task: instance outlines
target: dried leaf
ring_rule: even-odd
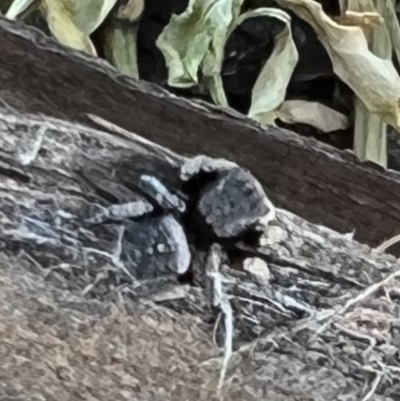
[[[348,126],[348,120],[346,116],[320,103],[300,100],[292,100],[284,102],[277,112],[277,118],[287,123],[299,123],[311,125],[324,132],[329,132],[337,130],[344,129]]]
[[[254,10],[239,16],[240,7],[244,0],[200,1],[192,0],[184,13],[178,16],[174,15],[169,24],[157,40],[157,45],[163,53],[169,70],[169,85],[179,87],[188,87],[198,84],[197,71],[201,70],[205,85],[208,89],[215,103],[227,107],[228,103],[225,95],[221,78],[221,71],[226,41],[235,28],[248,18],[261,17],[270,17],[277,18],[286,24],[285,30],[275,39],[275,48],[273,53],[263,69],[253,89],[252,104],[250,116],[258,121],[267,122],[273,121],[274,115],[270,113],[283,102],[287,85],[298,59],[298,55],[292,37],[290,27],[290,17],[284,11],[271,8],[262,8]],[[280,66],[278,75],[275,68],[276,64]]]
[[[84,34],[89,35],[95,31],[104,20],[118,0],[58,0],[64,7],[70,18],[78,29]]]
[[[60,43],[70,47],[87,53],[92,55],[96,55],[96,51],[92,43],[89,38],[89,36],[80,31],[74,23],[68,11],[61,0],[44,0],[43,6],[43,10],[50,30]]]
[[[202,65],[202,73],[205,87],[207,88],[213,100],[216,104],[224,107],[228,107],[228,103],[223,86],[221,74],[224,56],[224,51],[227,40],[236,27],[244,21],[243,16],[239,16],[240,12],[240,7],[244,1],[231,0],[232,16],[231,22],[226,24],[223,30],[216,31],[214,35],[208,52],[206,52]]]
[[[137,61],[137,35],[139,27],[139,20],[144,8],[144,0],[129,0],[126,4],[113,11],[111,17],[106,26],[104,33],[104,50],[106,59],[120,71],[126,75],[139,80],[138,64]]]
[[[281,33],[275,37],[273,52],[262,69],[260,74],[253,88],[252,93],[251,105],[248,116],[261,123],[270,124],[275,120],[276,116],[275,110],[281,105],[284,100],[286,94],[286,90],[298,60],[298,53],[292,35],[290,21],[290,16],[282,10],[270,8],[260,8],[242,15],[238,18],[237,25],[249,18],[262,16],[276,18],[285,23],[285,27]]]
[[[370,112],[382,115],[388,123],[398,128],[400,127],[399,105],[400,89],[400,78],[391,60],[382,59],[371,52],[368,48],[367,41],[361,28],[357,27],[341,26],[328,17],[323,11],[321,5],[312,0],[276,0],[278,4],[291,10],[299,17],[303,19],[313,27],[322,43],[326,49],[332,61],[334,71],[344,82],[348,84],[365,104]]]
[[[384,21],[380,14],[373,12],[366,12],[346,11],[342,16],[333,18],[335,21],[342,25],[359,26],[363,28],[363,29],[367,29],[373,27],[378,26],[384,23]]]
[[[133,78],[138,79],[139,77],[137,61],[137,38],[138,24],[133,24],[128,26],[118,23],[118,21],[113,21],[107,28],[105,32],[104,48],[106,59],[122,73]]]
[[[130,21],[134,21],[138,20],[141,16],[144,10],[144,4],[145,4],[144,0],[129,0],[127,4],[118,8],[117,17],[120,19],[125,19]]]
[[[356,96],[355,103],[354,138],[353,147],[355,153],[360,160],[367,160],[372,161],[384,167],[387,167],[387,126],[381,114],[370,112],[361,99]],[[374,54],[383,59],[391,60],[393,51],[390,37],[386,22],[381,17],[382,23],[373,29],[363,29],[370,49]],[[355,11],[366,14],[374,12],[381,15],[386,6],[382,1],[378,0],[374,2],[371,0],[351,0],[347,6],[349,10],[345,12]]]
[[[27,13],[34,5],[34,3],[37,3],[37,0],[14,0],[8,10],[5,16],[7,19],[14,20],[18,19],[23,15]]]
[[[374,0],[346,0],[340,4],[341,15],[333,18],[339,25],[348,25],[359,26],[363,31],[368,43],[370,43],[372,39],[374,28],[384,23],[383,19],[379,13],[378,13],[374,4]]]
[[[383,10],[383,15],[385,22],[387,28],[390,36],[392,46],[396,55],[398,63],[400,63],[400,27],[399,22],[393,2],[393,0],[387,0],[380,6]]]
[[[190,87],[198,84],[198,71],[207,55],[209,60],[205,69],[207,75],[217,74],[223,52],[223,48],[230,25],[235,21],[240,12],[240,8],[244,0],[190,0],[187,9],[180,15],[173,15],[170,21],[158,38],[156,44],[163,54],[168,68],[168,85],[176,87]]]
[[[376,163],[386,168],[387,164],[387,140],[386,125],[380,115],[375,113],[370,113],[362,101],[358,98],[356,98],[355,105],[354,139],[353,149],[356,155],[360,160],[368,160]]]
[[[117,0],[42,0],[41,6],[50,30],[60,43],[70,47],[87,53],[91,55],[96,55],[96,51],[89,37],[89,36],[103,21],[115,4]]]

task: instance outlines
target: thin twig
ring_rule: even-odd
[[[221,319],[221,313],[219,313],[215,322],[213,330],[213,343],[216,349],[217,347],[218,349],[218,345],[216,339],[217,330]]]
[[[371,387],[370,391],[366,394],[362,400],[363,401],[368,401],[374,395],[379,384],[383,376],[383,373],[381,372],[377,372],[376,375],[375,379]]]
[[[224,319],[225,334],[224,349],[224,358],[223,358],[218,386],[218,394],[222,388],[226,374],[228,364],[232,354],[233,323],[233,312],[228,297],[223,293],[222,286],[221,273],[218,271],[222,262],[221,254],[222,254],[220,246],[214,243],[211,248],[207,263],[207,275],[211,281],[212,287],[212,301],[214,306],[219,308]]]
[[[390,274],[385,278],[379,282],[373,284],[364,290],[365,291],[360,292],[358,296],[349,300],[339,311],[333,313],[329,316],[329,320],[323,325],[319,329],[316,334],[316,336],[320,335],[332,322],[335,317],[339,315],[342,315],[348,311],[352,307],[361,302],[365,300],[387,284],[394,279],[400,276],[400,269]]]
[[[378,253],[381,253],[385,252],[388,248],[397,243],[400,242],[400,234],[399,234],[385,241],[374,250]]]

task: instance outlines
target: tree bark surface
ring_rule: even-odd
[[[222,110],[205,103],[189,101],[175,97],[154,85],[127,79],[101,61],[89,58],[60,46],[37,31],[0,19],[0,44],[2,51],[0,62],[0,98],[4,105],[17,111],[50,116],[95,126],[87,117],[87,113],[97,115],[141,136],[171,149],[183,155],[205,154],[214,157],[225,158],[249,169],[262,183],[268,195],[275,204],[317,224],[322,224],[343,233],[355,230],[356,239],[371,245],[376,245],[399,231],[400,223],[400,175],[394,172],[383,172],[378,168],[359,163],[350,152],[341,152],[310,139],[303,138],[289,131],[271,127],[262,127],[236,113]]]
[[[322,226],[312,224],[282,209],[266,231],[267,242],[256,253],[267,265],[262,272],[248,272],[239,265],[224,265],[221,270],[223,291],[233,308],[233,350],[222,389],[216,392],[223,358],[224,331],[218,321],[218,312],[211,307],[206,286],[178,282],[172,275],[142,281],[132,278],[115,255],[120,233],[115,224],[95,225],[86,222],[92,210],[110,203],[109,195],[114,193],[127,202],[134,194],[129,184],[145,173],[157,177],[172,189],[179,189],[178,173],[183,157],[134,135],[118,136],[70,122],[47,117],[13,113],[3,110],[0,116],[0,292],[0,396],[4,399],[39,400],[218,400],[324,401],[329,400],[397,400],[400,389],[398,263],[394,256],[378,254],[370,248]]]

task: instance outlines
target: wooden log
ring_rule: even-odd
[[[178,173],[183,157],[137,136],[120,137],[73,123],[41,116],[14,114],[3,111],[0,116],[0,305],[0,378],[0,396],[6,399],[58,400],[67,399],[210,400],[218,400],[217,388],[222,362],[222,350],[215,347],[212,340],[218,313],[211,308],[206,286],[178,282],[174,276],[162,276],[147,280],[137,280],[126,273],[125,262],[118,257],[119,230],[115,224],[87,224],[92,211],[113,201],[129,201],[135,195],[131,185],[141,173],[152,174],[175,189],[179,184]],[[398,324],[399,302],[398,294],[399,276],[398,264],[394,256],[377,254],[366,246],[321,226],[312,224],[284,210],[279,211],[266,232],[266,242],[256,252],[264,262],[261,269],[244,269],[243,264],[221,266],[222,290],[232,306],[234,323],[233,350],[221,394],[230,400],[315,401],[351,399],[397,400],[400,384],[398,347],[400,343]],[[216,340],[220,346],[224,343],[224,332],[217,323]],[[204,269],[203,256],[199,250],[193,262]]]
[[[20,111],[38,113],[93,125],[86,117],[86,112],[98,115],[135,133],[185,155],[205,154],[214,157],[221,157],[235,162],[251,170],[261,182],[274,203],[315,223],[323,224],[341,232],[355,231],[356,239],[374,245],[393,235],[400,228],[400,175],[393,172],[384,172],[376,168],[359,163],[352,154],[338,151],[311,139],[302,138],[291,132],[271,127],[262,127],[236,113],[222,110],[207,104],[176,98],[154,85],[128,79],[101,61],[89,58],[60,46],[37,31],[2,19],[0,23],[0,44],[2,51],[0,62],[0,98],[3,104]]]

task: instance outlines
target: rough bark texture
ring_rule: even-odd
[[[44,37],[41,33],[0,20],[0,44],[2,51],[0,62],[0,99],[7,105],[17,110],[33,113],[40,113],[73,121],[92,123],[87,120],[86,113],[98,115],[144,137],[166,146],[183,155],[195,155],[201,153],[234,161],[252,171],[265,187],[274,203],[315,223],[322,224],[342,232],[356,231],[356,239],[375,245],[394,234],[400,226],[400,175],[392,172],[385,173],[357,162],[352,154],[338,151],[309,139],[302,138],[288,131],[272,128],[263,128],[236,113],[227,112],[203,103],[191,102],[174,97],[153,85],[127,79],[97,60],[91,59],[65,49]]]
[[[217,386],[223,357],[222,348],[217,348],[212,341],[217,312],[210,307],[207,286],[179,283],[173,275],[143,281],[132,278],[115,255],[118,231],[114,225],[89,225],[86,220],[94,208],[110,204],[109,193],[118,193],[120,200],[130,200],[134,194],[128,184],[144,172],[165,181],[171,189],[178,189],[177,167],[184,161],[182,157],[134,136],[125,138],[55,119],[15,114],[3,111],[0,120],[0,217],[2,228],[0,232],[0,336],[0,396],[4,399],[39,400],[217,400]],[[257,275],[244,270],[240,264],[222,267],[222,287],[232,306],[234,319],[233,350],[224,385],[219,396],[226,400],[316,401],[369,399],[390,401],[399,400],[400,381],[398,348],[400,344],[398,286],[396,277],[376,287],[370,286],[398,273],[398,264],[393,256],[376,254],[367,247],[321,226],[314,225],[288,212],[280,210],[266,232],[266,242],[256,252],[269,266]],[[220,347],[224,341],[224,331],[220,329],[215,336]],[[204,268],[200,251],[196,263]]]

